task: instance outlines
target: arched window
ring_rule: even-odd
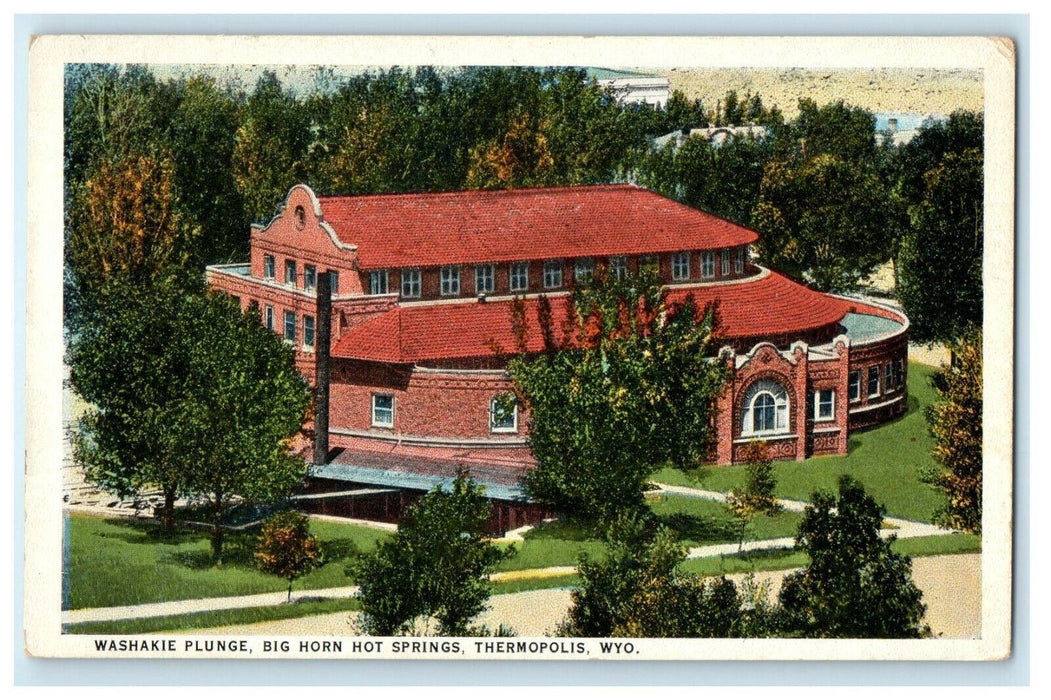
[[[784,386],[777,381],[766,379],[753,383],[746,392],[742,406],[742,416],[741,433],[746,436],[754,435],[786,433],[789,429],[789,396]]]

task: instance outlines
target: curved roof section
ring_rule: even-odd
[[[517,351],[512,325],[512,300],[503,299],[478,302],[419,305],[398,307],[350,329],[333,348],[332,355],[336,357],[406,364],[435,360],[491,356],[498,350],[510,354]],[[720,322],[718,337],[725,339],[770,337],[803,332],[836,323],[863,304],[811,290],[775,272],[736,283],[669,289],[668,301],[681,304],[691,293],[700,307],[716,303]],[[527,351],[536,353],[544,349],[537,313],[537,298],[526,299]],[[568,296],[550,297],[557,337],[566,309]]]
[[[757,233],[709,213],[679,203],[638,186],[625,184],[485,191],[318,197],[324,219],[344,243],[358,245],[357,259],[360,269],[434,266],[452,264],[493,263],[541,259],[644,254],[721,248],[750,244],[758,239]]]

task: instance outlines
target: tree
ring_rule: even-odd
[[[221,560],[224,516],[237,501],[276,502],[294,492],[305,474],[305,462],[289,453],[289,440],[301,429],[309,401],[308,385],[295,369],[291,349],[259,324],[257,312],[244,313],[227,297],[166,283],[145,286],[114,279],[101,293],[99,302],[71,336],[69,359],[73,389],[92,406],[78,427],[75,455],[90,480],[121,493],[137,493],[152,485],[160,487],[165,495],[164,518],[170,526],[175,497],[204,498],[213,523],[212,547],[215,560]]]
[[[685,559],[685,550],[665,527],[653,528],[650,521],[636,513],[622,515],[610,525],[605,534],[606,552],[604,558],[593,560],[585,554],[581,556],[579,567],[580,586],[572,592],[572,605],[559,633],[568,636],[593,637],[625,636],[632,637],[734,637],[746,632],[760,634],[764,627],[755,620],[744,620],[753,615],[742,610],[742,600],[732,582],[723,577],[703,577],[681,572],[680,565]],[[765,614],[766,610],[760,607],[757,614]]]
[[[304,106],[290,93],[285,91],[275,73],[266,72],[259,80],[243,108],[233,153],[233,172],[238,191],[243,199],[247,215],[253,221],[267,222],[275,214],[275,207],[294,183],[304,180],[308,150],[311,140],[309,115]]]
[[[826,492],[816,492],[807,508],[796,539],[796,547],[809,555],[810,564],[802,571],[788,575],[783,582],[779,598],[782,630],[787,634],[808,637],[844,638],[915,638],[929,635],[929,628],[921,621],[926,608],[922,601],[922,593],[912,580],[911,559],[892,552],[893,536],[888,540],[881,539],[879,533],[884,511],[849,474],[840,478],[838,499]]]
[[[437,620],[439,635],[456,636],[476,632],[469,623],[485,609],[492,588],[488,578],[497,564],[513,553],[490,542],[485,533],[491,507],[481,488],[462,469],[447,491],[438,486],[409,508],[394,537],[381,543],[375,551],[363,557],[355,567],[362,612],[359,623],[365,634],[385,636],[411,633],[432,617]]]
[[[529,410],[530,447],[538,465],[524,479],[531,497],[588,520],[611,519],[621,511],[643,508],[643,483],[655,470],[669,461],[682,469],[698,465],[708,456],[712,404],[725,379],[725,367],[711,360],[714,314],[700,312],[690,300],[678,307],[667,303],[653,276],[618,281],[599,269],[591,285],[576,289],[559,333],[546,299],[538,305],[538,322],[549,351],[537,356],[520,355],[508,363],[520,402]],[[513,325],[520,331],[529,325],[520,320]]]
[[[744,492],[731,491],[728,498],[729,507],[741,524],[741,538],[739,544],[739,553],[742,549],[746,527],[757,514],[773,516],[780,512],[781,506],[775,495],[776,479],[773,470],[773,463],[765,444],[757,441],[752,441],[745,449],[743,456],[747,463],[745,467],[747,478]]]
[[[923,200],[909,208],[911,225],[901,244],[899,272],[899,297],[911,322],[910,337],[919,342],[948,342],[961,337],[968,327],[982,323],[983,191],[984,176],[982,151],[972,148],[959,153],[947,153],[934,168],[925,172]]]
[[[776,158],[766,164],[760,188],[759,200],[752,213],[752,223],[762,235],[757,246],[762,258],[772,266],[812,282],[822,289],[835,292],[849,292],[878,265],[890,257],[894,231],[894,220],[887,208],[887,188],[873,162],[848,160],[836,155],[823,153],[806,157]]]
[[[934,456],[941,467],[924,475],[924,480],[945,493],[948,499],[946,506],[936,514],[937,521],[950,528],[980,533],[982,516],[982,434],[983,383],[982,335],[981,330],[974,330],[952,345],[953,363],[934,376],[934,385],[941,399],[928,409],[927,420],[935,441]]]
[[[264,523],[255,556],[261,570],[266,573],[278,576],[288,581],[288,602],[291,602],[291,593],[294,580],[307,574],[323,564],[324,558],[317,538],[310,533],[309,520],[306,515],[286,509],[272,516]]]
[[[169,153],[161,151],[151,154],[131,153],[118,157],[100,159],[85,181],[79,185],[73,195],[69,215],[69,239],[66,251],[67,268],[78,309],[84,303],[90,304],[102,285],[114,277],[120,277],[132,284],[145,285],[166,277],[188,276],[192,262],[197,260],[197,248],[200,232],[199,228],[183,216],[175,183],[175,165]]]

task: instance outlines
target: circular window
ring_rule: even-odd
[[[305,208],[301,205],[296,207],[294,212],[296,228],[303,229],[305,226]]]

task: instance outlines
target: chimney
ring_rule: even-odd
[[[315,341],[316,377],[315,401],[316,411],[315,418],[314,465],[324,465],[328,462],[329,442],[329,404],[330,370],[331,320],[331,270],[325,270],[318,277],[316,285],[316,299],[317,337]]]

